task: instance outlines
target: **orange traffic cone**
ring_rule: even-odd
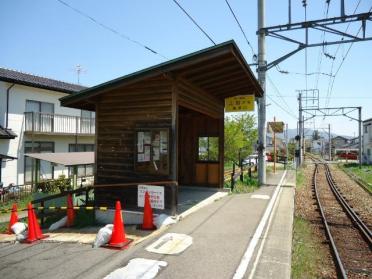
[[[144,209],[143,218],[143,223],[140,227],[140,229],[145,230],[155,230],[156,228],[156,227],[153,222],[153,212],[150,201],[150,197],[147,191],[145,193]]]
[[[125,233],[124,223],[123,221],[121,209],[121,205],[120,201],[117,201],[115,207],[114,224],[111,238],[110,240],[106,247],[110,248],[123,249],[127,247],[128,245],[132,240],[126,238]]]
[[[8,234],[13,234],[13,230],[12,232],[11,228],[17,221],[18,223],[17,207],[18,206],[14,203],[12,207],[10,221],[9,220],[8,230]]]
[[[66,227],[70,227],[73,226],[75,217],[75,213],[73,207],[73,203],[71,194],[68,194],[67,199],[67,218]]]
[[[23,242],[31,243],[38,240],[35,229],[34,224],[34,216],[32,206],[30,202],[28,205],[28,234],[27,239]]]
[[[40,228],[39,223],[38,223],[36,215],[33,209],[32,210],[34,225],[34,227],[37,239],[43,239],[49,237],[49,235],[46,235],[42,234],[42,232]]]

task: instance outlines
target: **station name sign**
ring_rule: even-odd
[[[254,106],[255,96],[253,95],[240,95],[242,96],[238,96],[227,98],[225,100],[225,112],[239,112],[250,111],[254,111]]]
[[[278,121],[276,122],[268,122],[267,125],[267,131],[270,133],[283,133],[284,129],[284,122],[280,122]]]

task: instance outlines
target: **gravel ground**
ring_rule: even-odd
[[[295,212],[296,216],[303,218],[309,222],[313,233],[317,242],[316,244],[320,249],[319,253],[324,256],[321,262],[318,263],[319,273],[317,278],[337,278],[336,274],[332,256],[331,256],[327,240],[326,239],[324,230],[323,226],[317,206],[316,201],[313,195],[312,188],[312,179],[314,168],[314,164],[309,164],[304,170],[305,179],[303,187],[299,188],[296,188],[295,207]]]
[[[343,171],[338,168],[338,167],[330,165],[331,173],[332,171],[332,176],[335,181],[341,192],[345,197],[349,205],[351,205],[368,227],[372,230],[372,195],[369,194],[363,189]]]
[[[326,178],[324,165],[320,165],[318,169],[319,171],[317,177],[317,187],[322,208],[323,208],[326,218],[328,224],[342,262],[347,272],[348,278],[367,278],[368,274],[372,268],[372,255],[368,246],[368,245],[341,206],[335,197],[328,183]],[[332,172],[332,176],[336,175]]]

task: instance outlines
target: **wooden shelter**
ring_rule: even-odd
[[[177,185],[213,187],[223,187],[224,149],[224,98],[240,95],[254,95],[259,98],[264,93],[238,48],[232,40],[146,69],[84,90],[61,99],[61,104],[65,106],[96,111],[96,157],[95,184],[100,187],[95,190],[96,203],[100,205],[112,205],[114,200],[121,199],[127,208],[135,208],[137,204],[137,184],[157,184],[165,186],[165,209],[174,209],[177,196]]]

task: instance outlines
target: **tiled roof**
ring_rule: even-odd
[[[75,93],[87,88],[83,86],[75,84],[68,83],[61,81],[39,76],[34,75],[17,71],[4,68],[0,68],[0,80],[3,81],[19,84],[40,88],[45,89],[57,91],[67,93]]]
[[[4,127],[0,126],[0,139],[13,139],[18,136],[10,129],[2,128]]]

